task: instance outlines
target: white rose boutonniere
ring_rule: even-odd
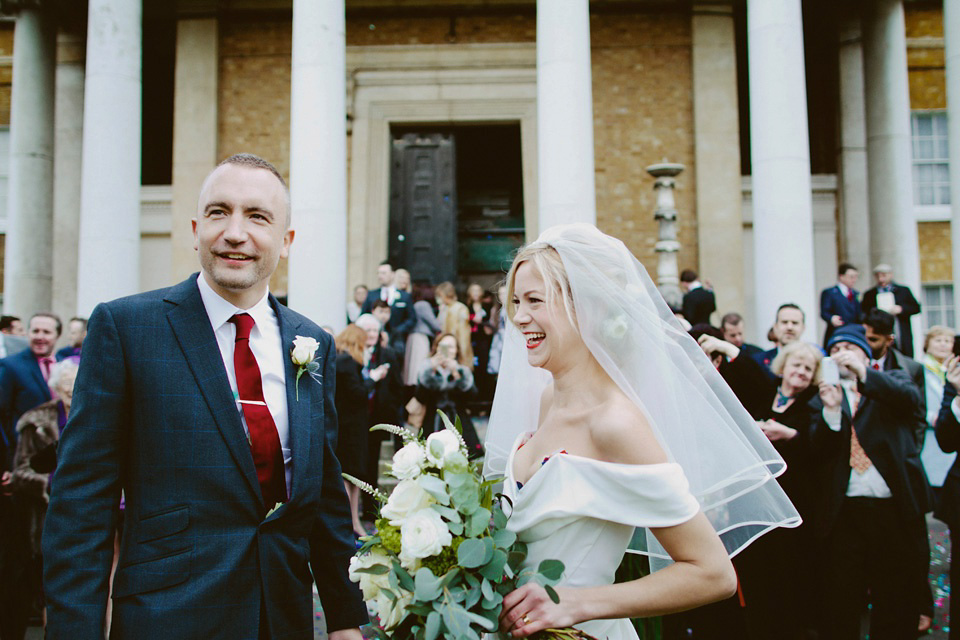
[[[293,342],[293,347],[291,353],[291,359],[294,365],[298,367],[295,384],[297,401],[299,398],[299,379],[306,372],[313,374],[317,372],[319,368],[319,364],[315,361],[316,353],[319,347],[319,343],[313,337],[296,336]]]

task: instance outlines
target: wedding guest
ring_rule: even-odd
[[[87,330],[87,319],[79,317],[74,317],[69,320],[67,327],[67,336],[68,345],[62,348],[56,352],[55,359],[60,361],[68,357],[80,355],[82,346]]]
[[[78,368],[78,358],[70,357],[52,366],[49,383],[55,398],[23,414],[17,424],[18,439],[14,462],[11,487],[23,510],[29,543],[27,560],[28,564],[27,583],[17,586],[23,593],[25,606],[29,606],[32,599],[37,598],[42,603],[42,579],[41,536],[50,493],[50,473],[37,473],[31,466],[34,456],[55,444],[70,412],[74,383]]]
[[[411,296],[407,291],[401,290],[397,287],[395,282],[396,274],[389,261],[384,261],[378,266],[377,277],[380,287],[369,291],[367,298],[362,307],[362,313],[370,313],[376,300],[382,300],[390,306],[391,312],[389,325],[384,327],[394,339],[393,346],[401,356],[405,346],[406,338],[416,322],[413,312],[413,301]]]
[[[700,324],[709,324],[711,315],[716,309],[715,295],[712,290],[703,286],[696,272],[691,269],[684,269],[680,276],[680,286],[684,293],[682,301],[682,313],[685,319],[693,326]]]
[[[897,333],[897,344],[901,352],[912,358],[914,354],[913,337],[910,319],[913,315],[920,313],[921,307],[909,287],[893,281],[893,270],[890,265],[885,263],[876,265],[873,271],[878,285],[864,292],[861,305],[863,313],[867,313],[870,309],[879,307],[896,317]]]
[[[921,361],[924,371],[924,386],[922,392],[926,400],[926,420],[928,424],[935,424],[943,398],[946,372],[946,363],[953,354],[955,335],[953,330],[945,326],[935,325],[928,330],[924,339],[924,354]],[[931,485],[936,489],[942,486],[947,473],[956,458],[956,453],[944,453],[929,437],[923,440],[921,459]]]
[[[369,292],[367,286],[360,284],[354,287],[353,294],[353,299],[347,303],[347,323],[350,324],[355,322],[362,312],[362,306],[366,300]]]
[[[960,400],[958,400],[958,388],[960,388],[960,357],[952,356],[945,364],[945,381],[943,397],[935,427],[936,440],[944,452],[955,454],[960,448]],[[960,464],[955,460],[944,481],[942,490],[933,515],[948,525],[952,541],[952,534],[960,531]],[[950,585],[960,585],[960,562],[955,560],[950,563]],[[960,640],[960,625],[952,624],[949,634],[949,640]],[[948,616],[952,619],[952,597]]]
[[[400,291],[405,292],[412,295],[413,293],[411,275],[409,271],[402,268],[400,268],[395,271],[394,280],[394,284],[397,290]]]
[[[0,333],[7,335],[12,335],[22,337],[26,337],[26,333],[23,327],[21,319],[18,317],[10,315],[0,316]]]
[[[435,290],[436,298],[439,308],[439,321],[443,333],[449,333],[455,336],[461,358],[472,371],[474,358],[471,341],[471,333],[469,319],[469,310],[466,305],[458,301],[456,291],[453,284],[449,281],[438,284]]]
[[[386,301],[378,300],[373,303],[370,313],[381,323],[381,344],[392,348],[399,353],[403,350],[397,350],[394,341],[395,337],[389,329],[389,323],[391,316],[391,309]]]
[[[752,356],[763,351],[760,347],[745,342],[744,334],[745,330],[743,316],[735,312],[726,313],[722,318],[720,327],[724,335],[724,340],[736,346],[748,356]]]
[[[341,466],[342,472],[358,478],[364,477],[370,419],[368,399],[375,381],[365,382],[362,373],[367,337],[366,331],[354,324],[350,324],[334,338],[337,350],[335,406],[337,411],[339,426],[336,454]],[[360,520],[360,489],[349,482],[344,481],[351,512],[354,533],[360,537],[367,534]]]
[[[498,287],[498,306],[495,311],[496,323],[496,329],[492,336],[488,361],[487,371],[493,378],[492,388],[496,387],[496,379],[499,373],[501,359],[506,328],[507,315],[505,309],[506,302],[505,298],[507,289],[506,285],[502,284]]]
[[[753,355],[755,359],[768,370],[780,349],[797,340],[803,335],[805,328],[805,314],[799,306],[793,303],[783,303],[778,309],[775,316],[775,322],[767,337],[776,343],[772,349]]]
[[[474,369],[478,378],[478,387],[481,374],[485,375],[492,331],[489,322],[491,307],[489,300],[485,302],[485,291],[479,283],[473,283],[468,286],[466,298],[466,302],[469,312],[468,316],[471,335],[471,345],[474,356]]]
[[[399,360],[395,351],[388,346],[383,346],[380,340],[382,325],[372,314],[362,314],[355,324],[366,332],[362,374],[370,390],[368,394],[370,409],[370,417],[368,427],[383,423],[398,425],[402,423],[403,391]],[[364,480],[377,487],[381,444],[390,437],[384,432],[378,431],[369,433],[367,437],[367,456],[364,466],[365,475]],[[364,494],[364,513],[371,513],[374,509],[374,503]]]
[[[431,343],[435,335],[441,332],[441,328],[430,302],[436,297],[432,286],[425,284],[419,284],[414,289],[414,311],[417,321],[407,340],[402,379],[405,386],[415,386],[423,361],[430,356]]]
[[[429,359],[424,362],[418,377],[417,399],[426,406],[427,423],[423,427],[425,435],[445,428],[437,410],[443,411],[452,422],[459,415],[462,424],[463,436],[472,457],[482,456],[482,447],[471,419],[465,409],[467,402],[477,395],[473,374],[462,356],[455,336],[451,334],[440,334],[434,340]]]
[[[844,262],[838,266],[837,284],[821,291],[821,317],[826,324],[826,328],[823,345],[827,343],[835,330],[844,325],[860,322],[862,316],[859,293],[854,287],[857,283],[859,275],[858,271],[852,264]]]

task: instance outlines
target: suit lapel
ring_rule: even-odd
[[[167,313],[168,320],[203,396],[226,443],[228,449],[254,493],[263,502],[252,456],[226,372],[217,341],[201,298],[194,274],[185,281],[172,289],[166,300],[177,305]]]
[[[278,319],[284,358],[287,398],[290,442],[293,457],[290,493],[291,500],[296,496],[302,482],[309,456],[311,425],[311,400],[316,384],[306,372],[297,382],[297,370],[290,357],[290,352],[301,323],[295,315],[286,307],[279,304],[271,293],[270,302]],[[297,386],[299,386],[299,400],[297,396]]]

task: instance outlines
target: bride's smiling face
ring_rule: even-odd
[[[516,270],[514,285],[514,299],[515,313],[512,320],[525,337],[528,361],[532,366],[544,368],[554,373],[562,371],[579,350],[585,346],[576,329],[571,323],[563,308],[559,292],[553,292],[548,301],[547,286],[537,268],[530,262],[524,262]]]

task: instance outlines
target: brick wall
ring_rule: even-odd
[[[683,13],[602,14],[591,16],[598,227],[623,239],[651,271],[656,266],[653,180],[643,167],[667,160],[688,166],[678,179],[677,200],[681,267],[697,267],[695,211],[690,19]],[[289,139],[291,23],[287,22],[223,20],[220,31],[219,156],[243,150],[257,153],[273,161],[284,175],[288,173]],[[431,17],[374,19],[369,17],[347,20],[347,46],[484,43],[535,42],[535,16],[526,14],[456,18]],[[273,283],[275,291],[285,291],[286,271],[283,263]]]

